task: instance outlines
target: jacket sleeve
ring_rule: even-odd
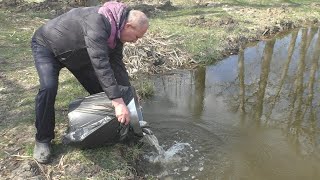
[[[109,61],[109,55],[107,43],[111,30],[110,24],[104,17],[99,14],[93,14],[86,16],[83,22],[83,26],[86,46],[93,68],[99,81],[104,92],[105,92],[109,99],[113,99],[120,98],[121,96],[119,88],[117,82],[115,78],[114,72]]]
[[[124,86],[131,86],[129,79],[129,76],[127,70],[123,61],[123,43],[122,43],[119,41],[118,40],[116,48],[114,49],[113,53],[110,54],[110,58],[111,66],[114,72],[115,77],[118,84]]]

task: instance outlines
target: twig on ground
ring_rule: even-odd
[[[31,156],[27,156],[19,155],[9,155],[13,157],[24,158],[24,159],[27,158],[33,158]]]
[[[32,158],[36,163],[40,169],[43,174],[44,174],[47,180],[50,180],[50,176],[47,175],[47,172],[46,174],[41,164],[37,162],[34,158]]]
[[[58,168],[62,171],[66,170],[63,168],[65,168],[64,161],[65,155],[62,155],[62,156],[59,161],[58,166]]]

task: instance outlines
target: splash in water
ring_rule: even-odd
[[[160,146],[158,140],[155,135],[151,134],[146,134],[144,137],[144,138],[149,144],[150,145],[156,149],[159,155],[161,155],[165,153],[164,149]]]
[[[167,150],[165,151],[159,144],[158,140],[155,135],[146,134],[144,137],[145,141],[147,142],[153,147],[157,150],[157,154],[149,155],[151,156],[146,155],[145,158],[148,159],[149,162],[156,163],[166,164],[170,163],[181,162],[182,158],[179,154],[181,152],[187,147],[191,148],[190,144],[188,143],[177,143],[172,146]]]
[[[159,142],[157,138],[149,128],[146,132],[144,128],[144,136],[143,141],[147,143],[156,150],[149,152],[143,156],[145,160],[152,164],[157,164],[158,169],[160,164],[162,168],[159,169],[159,172],[156,173],[157,178],[170,177],[174,178],[174,177],[190,170],[190,168],[193,172],[194,167],[191,167],[189,163],[192,158],[194,158],[194,153],[197,153],[198,150],[193,151],[193,149],[189,143],[174,142],[172,146],[167,149],[160,146]],[[203,171],[203,164],[201,164],[199,171]],[[192,178],[194,176],[188,176],[188,178]]]
[[[142,127],[142,131],[144,132],[144,136],[143,140],[148,143],[151,147],[154,147],[157,152],[157,154],[153,154],[149,156],[145,154],[145,158],[150,162],[155,163],[168,164],[177,162],[181,162],[184,157],[187,156],[187,152],[181,153],[188,146],[191,150],[191,147],[189,143],[176,143],[170,147],[167,151],[164,150],[162,146],[159,145],[159,142],[157,138],[150,129],[146,126]]]
[[[187,147],[191,147],[189,143],[176,143],[167,150],[162,153],[164,154],[160,154],[156,156],[150,156],[149,159],[150,162],[156,163],[158,162],[162,164],[179,163],[183,161],[183,158],[187,156],[187,154],[184,154],[185,151]]]

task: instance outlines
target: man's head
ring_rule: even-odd
[[[136,10],[131,10],[128,15],[128,18],[125,24],[123,29],[120,34],[120,38],[121,42],[125,43],[126,42],[136,42],[138,39],[143,37],[143,36],[146,32],[149,26],[149,22],[147,17],[143,12]]]

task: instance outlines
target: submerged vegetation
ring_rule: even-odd
[[[65,69],[60,72],[60,84],[56,104],[56,138],[54,142],[54,161],[48,165],[39,165],[31,158],[34,140],[34,97],[38,90],[38,82],[37,73],[34,67],[30,44],[31,37],[35,30],[49,19],[71,8],[64,5],[61,9],[57,4],[49,6],[47,0],[45,5],[21,6],[8,4],[21,1],[15,1],[1,0],[0,13],[0,142],[0,178],[9,179],[37,177],[51,179],[103,178],[116,179],[129,179],[142,178],[143,174],[136,172],[135,163],[141,152],[137,146],[118,145],[91,150],[83,150],[63,146],[60,139],[67,125],[67,106],[74,99],[88,95],[72,75]],[[320,3],[315,0],[294,0],[290,1],[272,0],[259,1],[255,0],[222,0],[218,2],[211,2],[203,0],[174,0],[166,2],[149,0],[142,3],[150,5],[135,4],[141,9],[150,12],[150,29],[145,38],[135,44],[127,44],[125,51],[125,58],[129,73],[133,79],[141,98],[150,97],[154,92],[152,82],[144,78],[146,74],[160,73],[178,68],[192,68],[201,63],[213,63],[228,55],[238,53],[240,47],[247,43],[270,37],[279,32],[291,29],[300,26],[317,25],[320,17]]]

